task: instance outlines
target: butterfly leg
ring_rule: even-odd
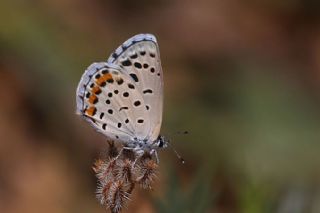
[[[137,161],[144,155],[144,151],[139,148],[137,149],[138,148],[134,149],[134,151],[136,155],[135,162],[134,160],[133,167],[134,167]]]
[[[132,167],[135,167],[135,165],[137,162],[139,158],[136,158],[134,162]]]
[[[115,158],[116,160],[122,155],[123,151],[124,150],[128,150],[132,151],[134,149],[130,147],[122,147],[118,154]]]
[[[157,164],[159,164],[159,159],[158,154],[156,150],[157,149],[152,149],[150,152],[151,157],[154,153],[156,160]]]

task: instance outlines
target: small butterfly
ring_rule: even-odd
[[[113,141],[118,141],[123,144],[124,148],[132,150],[140,158],[144,153],[154,154],[158,162],[157,149],[167,147],[168,143],[163,136],[159,136],[162,121],[163,101],[163,75],[160,58],[159,48],[155,36],[150,34],[139,34],[127,40],[112,53],[107,62],[94,63],[89,66],[82,76],[78,86],[76,96],[77,108],[77,112],[97,130]]]

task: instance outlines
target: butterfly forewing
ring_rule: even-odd
[[[115,64],[121,67],[121,71],[135,82],[133,83],[143,98],[147,112],[146,116],[148,116],[150,120],[150,124],[147,136],[148,140],[152,141],[156,140],[159,134],[162,120],[163,96],[163,80],[159,49],[155,37],[149,34],[141,34],[135,36],[124,42],[124,44],[117,48],[115,52],[109,57],[108,62]]]
[[[150,131],[150,120],[144,99],[137,87],[134,80],[123,72],[120,67],[107,63],[103,62],[101,63],[95,63],[89,66],[89,67],[83,75],[79,84],[77,92],[77,112],[83,116],[88,121],[100,132],[109,137],[110,139],[123,141],[123,143],[127,143],[133,140],[133,138],[145,139]]]

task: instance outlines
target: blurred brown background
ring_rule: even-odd
[[[174,146],[188,163],[182,166],[170,150],[161,152],[160,174],[153,191],[136,191],[125,212],[220,212],[224,213],[243,212],[315,213],[320,212],[320,67],[320,3],[316,0],[225,0],[200,0],[196,1],[170,0],[158,1],[138,0],[134,1],[124,0],[113,1],[101,0],[69,0],[65,1],[49,0],[40,1],[4,0],[0,4],[0,212],[20,213],[49,212],[105,212],[95,199],[95,178],[91,168],[93,161],[107,149],[106,140],[75,114],[75,89],[82,74],[89,64],[105,60],[114,49],[128,38],[139,33],[151,33],[156,35],[160,46],[165,79],[165,109],[162,133],[170,137]],[[187,130],[191,133],[186,136],[176,136],[174,132]]]

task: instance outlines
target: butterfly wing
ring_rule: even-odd
[[[147,114],[150,119],[150,125],[148,134],[145,136],[151,141],[155,141],[159,135],[162,121],[163,101],[163,77],[159,49],[156,39],[152,34],[139,34],[129,39],[120,46],[116,50],[108,59],[108,63],[116,64],[121,67],[125,74],[135,81],[137,88],[142,96],[147,109]]]
[[[97,130],[113,140],[119,140],[124,143],[127,143],[131,141],[136,137],[143,140],[150,130],[150,119],[146,115],[148,112],[144,100],[133,79],[122,71],[121,68],[112,64],[101,62],[90,65],[83,75],[77,89],[77,113],[81,115]]]

